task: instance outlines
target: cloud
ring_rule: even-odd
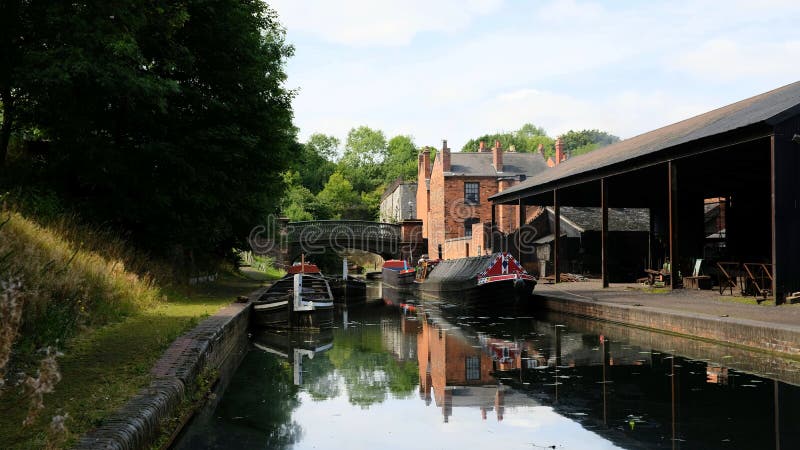
[[[501,6],[503,0],[438,0],[432,1],[412,0],[400,1],[344,0],[339,1],[321,0],[304,1],[290,0],[276,0],[270,3],[279,12],[280,20],[289,30],[310,33],[332,43],[359,46],[395,46],[408,44],[419,33],[430,31],[451,33],[462,30],[471,24],[476,17],[492,12]]]
[[[694,49],[674,58],[673,63],[676,69],[693,76],[712,81],[716,80],[733,81],[755,77],[782,80],[788,83],[796,74],[797,65],[800,60],[800,40],[794,40],[782,42],[747,44],[728,39],[713,39],[705,42]]]

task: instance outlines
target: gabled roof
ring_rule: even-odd
[[[546,171],[539,175],[490,197],[491,201],[503,201],[519,198],[526,190],[533,194],[538,187],[547,188],[580,176],[599,177],[637,159],[663,153],[674,147],[704,138],[759,124],[771,126],[800,113],[800,81],[785,86],[679,122],[619,142],[567,160]]]
[[[609,208],[609,231],[641,231],[648,232],[650,228],[650,214],[649,209],[643,208]],[[594,207],[560,207],[560,213],[562,221],[568,222],[580,232],[591,231],[601,231],[602,224],[601,209]],[[552,207],[547,207],[548,218],[554,221],[554,211]]]
[[[470,176],[481,177],[512,176],[524,174],[528,177],[538,174],[547,169],[547,165],[539,152],[530,153],[508,152],[503,152],[503,172],[498,172],[494,169],[492,152],[452,152],[451,157],[451,170],[443,174],[447,176]]]

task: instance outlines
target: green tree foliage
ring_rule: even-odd
[[[535,152],[541,143],[546,157],[554,154],[554,140],[548,136],[543,128],[534,125],[530,123],[526,123],[518,130],[511,132],[506,132],[491,134],[487,134],[470,140],[460,149],[465,152],[474,152],[478,151],[480,142],[483,141],[488,149],[495,145],[495,141],[499,141],[502,148],[507,151],[513,145],[517,152]]]
[[[317,196],[318,201],[330,212],[329,219],[356,219],[359,211],[363,210],[360,194],[354,190],[352,184],[339,172],[334,172],[330,177],[323,190]]]
[[[33,159],[37,168],[33,182],[46,182],[86,217],[125,229],[138,244],[159,251],[183,250],[180,254],[222,254],[243,243],[251,228],[276,208],[283,186],[279,174],[288,166],[290,147],[294,137],[291,108],[292,93],[284,88],[284,62],[293,52],[273,11],[258,0],[191,0],[177,3],[164,0],[119,2],[57,2],[23,1],[2,2],[2,65],[0,77],[4,129],[37,128],[45,144]]]
[[[382,165],[387,155],[388,150],[387,143],[384,133],[379,130],[374,130],[366,126],[351,129],[347,137],[344,154],[339,162],[339,171],[345,175],[357,192],[370,192],[379,186],[385,178],[385,173]]]
[[[336,137],[327,135],[320,133],[315,133],[311,135],[306,143],[306,147],[323,158],[329,161],[333,161],[337,158],[340,142]]]
[[[293,170],[300,174],[302,185],[306,187],[314,193],[319,193],[323,188],[326,181],[336,169],[336,165],[333,161],[338,145],[338,140],[334,137],[321,134],[313,134],[305,144],[301,144],[295,143],[293,147],[291,165]]]
[[[384,165],[385,174],[384,181],[388,183],[398,178],[410,181],[416,179],[417,171],[418,151],[411,137],[407,135],[398,135],[389,140],[387,155]]]
[[[297,172],[289,171],[284,174],[284,181],[286,185],[286,189],[282,200],[281,211],[282,215],[288,217],[290,221],[306,221],[315,219],[313,212],[317,203],[315,195],[306,187],[302,183],[300,176]]]
[[[620,141],[620,138],[603,131],[594,129],[590,130],[585,130],[575,131],[571,130],[560,136],[566,153],[571,156],[577,156],[607,145]]]

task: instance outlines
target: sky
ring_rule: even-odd
[[[295,47],[295,55],[287,61],[287,87],[298,91],[292,107],[301,142],[313,133],[326,133],[345,141],[349,129],[363,125],[382,130],[388,138],[401,134],[412,136],[416,144],[440,147],[444,138],[455,151],[470,139],[489,133],[515,130],[527,122],[544,128],[552,138],[569,130],[600,129],[625,139],[800,80],[800,0],[643,1],[513,0],[267,0],[287,30],[287,41]]]

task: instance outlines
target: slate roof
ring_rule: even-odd
[[[609,231],[641,231],[648,232],[650,225],[650,214],[649,209],[643,208],[609,208]],[[601,209],[594,207],[560,207],[561,218],[566,220],[578,227],[580,232],[589,231],[601,231],[602,224]],[[547,212],[550,219],[554,221],[554,211],[552,207],[547,207]]]
[[[532,194],[539,188],[548,190],[560,183],[581,175],[600,177],[603,172],[608,173],[640,158],[666,152],[673,147],[701,139],[758,124],[775,125],[790,117],[800,114],[800,81],[782,87],[685,120],[619,142],[570,159],[539,175],[490,197],[491,201],[502,201],[516,199],[526,191]]]
[[[452,152],[451,157],[451,170],[443,175],[448,176],[471,176],[482,177],[511,176],[524,174],[529,178],[548,169],[547,165],[543,157],[537,152],[530,153],[508,152],[503,152],[503,172],[498,172],[494,169],[492,152]]]

